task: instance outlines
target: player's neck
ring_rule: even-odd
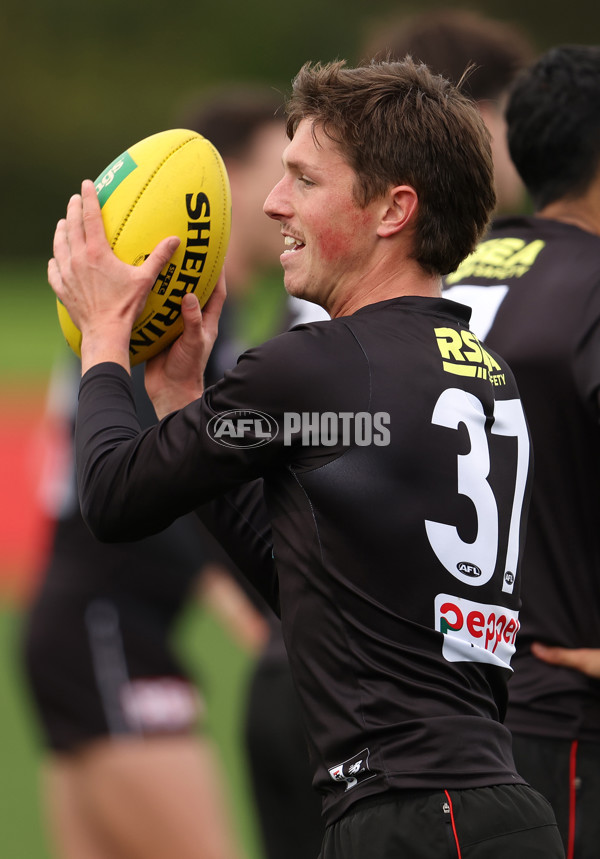
[[[358,290],[347,291],[345,295],[336,296],[332,307],[327,308],[332,317],[351,315],[362,307],[379,302],[403,296],[441,297],[441,277],[428,274],[415,261],[410,261],[403,271],[395,270],[390,277],[363,282]]]
[[[583,196],[573,199],[564,198],[554,202],[545,207],[536,214],[540,217],[555,220],[576,226],[583,230],[600,236],[600,179],[597,179]]]

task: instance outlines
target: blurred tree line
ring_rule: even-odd
[[[95,178],[115,156],[142,137],[174,125],[192,99],[215,84],[261,80],[286,94],[292,77],[304,61],[345,58],[354,63],[361,59],[361,47],[372,28],[388,17],[442,6],[466,6],[523,25],[541,51],[555,43],[599,41],[600,6],[592,0],[573,0],[568,4],[553,0],[483,0],[463,3],[426,1],[403,3],[393,0],[307,0],[290,6],[275,0],[109,0],[4,0],[0,9],[2,59],[0,161],[4,224],[0,236],[0,258],[48,257],[54,226],[83,177]]]

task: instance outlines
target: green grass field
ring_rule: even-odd
[[[0,590],[0,767],[0,858],[5,859],[51,859],[40,811],[37,780],[43,753],[34,716],[20,675],[19,642],[23,613],[22,607]],[[250,660],[209,615],[196,605],[190,605],[181,618],[176,633],[176,646],[206,695],[208,713],[207,731],[214,737],[221,755],[236,827],[248,859],[261,859],[243,755],[241,730]],[[10,419],[12,410],[27,397],[40,402],[54,358],[65,348],[56,318],[54,299],[45,277],[45,260],[25,263],[0,263],[0,290],[5,324],[0,343],[0,422]],[[0,545],[0,586],[4,572]],[[10,487],[3,485],[2,490],[9,499]]]

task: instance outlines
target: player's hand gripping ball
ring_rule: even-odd
[[[113,161],[95,181],[107,238],[116,255],[123,261],[135,265],[141,264],[160,240],[172,235],[180,237],[180,245],[155,282],[142,312],[134,323],[129,348],[131,365],[138,364],[156,355],[181,334],[184,327],[180,311],[182,297],[187,292],[195,292],[202,307],[212,293],[223,265],[229,239],[231,222],[231,194],[226,169],[218,152],[208,140],[193,130],[174,129],[155,134],[137,143]],[[58,301],[59,322],[67,342],[77,355],[81,355],[81,335],[62,303]]]

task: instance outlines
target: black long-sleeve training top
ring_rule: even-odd
[[[469,310],[446,299],[403,297],[366,306],[351,316],[300,326],[244,354],[236,367],[194,403],[162,420],[157,427],[140,431],[127,374],[119,365],[102,364],[87,372],[81,383],[77,437],[79,484],[83,515],[100,539],[132,539],[159,530],[184,513],[217,499],[211,510],[222,538],[280,613],[293,676],[302,702],[317,788],[322,794],[327,822],[334,820],[360,798],[388,790],[410,788],[464,788],[522,781],[513,768],[510,736],[503,724],[511,659],[519,626],[520,557],[530,480],[529,436],[513,376],[501,357],[483,348],[467,326]],[[270,528],[253,527],[249,483],[260,479]]]

